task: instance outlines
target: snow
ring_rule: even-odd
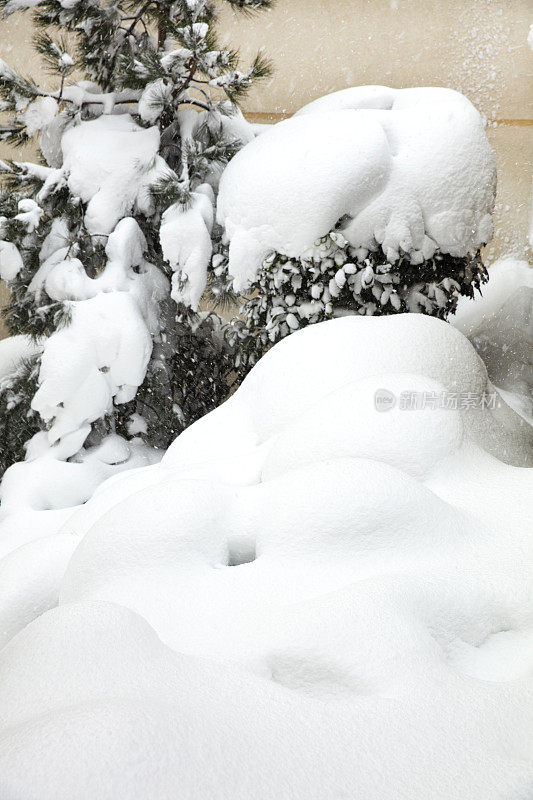
[[[163,463],[174,466],[184,463],[201,463],[214,458],[244,455],[252,447],[266,443],[274,433],[321,398],[351,382],[368,377],[404,373],[416,375],[438,382],[448,391],[478,394],[491,390],[485,366],[467,339],[451,326],[424,315],[403,314],[377,318],[348,316],[311,326],[288,337],[265,355],[247,377],[240,390],[219,408],[183,432],[167,451]],[[496,410],[465,408],[459,411],[468,426],[469,436],[495,457],[518,466],[533,464],[530,447],[532,442],[528,426],[503,406]],[[381,415],[374,419],[379,426],[383,424]],[[388,388],[385,379],[379,388]]]
[[[484,365],[464,335],[446,323],[420,314],[377,317],[346,317],[311,326],[281,341],[259,362],[229,401],[182,433],[160,464],[124,473],[101,485],[87,505],[70,511],[61,529],[56,517],[40,539],[29,540],[0,564],[8,580],[2,588],[2,629],[9,640],[0,654],[0,794],[7,800],[39,794],[40,800],[173,798],[249,800],[406,797],[410,800],[521,800],[532,786],[533,768],[528,738],[532,720],[531,683],[530,511],[533,489],[526,465],[533,464],[531,427],[509,408],[432,407],[432,397],[456,392],[472,399],[492,390]],[[406,411],[398,402],[405,391],[424,395],[425,407]],[[385,412],[375,408],[376,392],[392,392],[398,403]],[[108,457],[116,458],[121,443],[110,440]],[[14,510],[3,523],[16,531]]]
[[[76,511],[77,506],[65,509],[53,510],[27,510],[23,512],[11,514],[7,512],[2,508],[0,514],[0,555],[1,559],[27,544],[42,538],[54,536],[66,522],[71,515]]]
[[[100,483],[119,470],[147,465],[159,460],[162,455],[135,439],[128,443],[117,436],[108,436],[99,448],[82,449],[91,429],[91,423],[111,413],[114,405],[131,401],[144,379],[153,344],[152,336],[159,334],[159,304],[168,293],[168,281],[157,268],[145,260],[146,241],[136,221],[128,216],[119,221],[107,240],[106,248],[107,264],[96,279],[89,279],[79,259],[68,255],[72,245],[64,245],[68,233],[63,218],[56,218],[43,246],[43,261],[28,289],[38,294],[44,285],[49,298],[67,301],[70,315],[69,324],[59,328],[43,342],[38,381],[39,387],[32,401],[32,407],[48,425],[46,430],[35,434],[26,445],[26,461],[11,466],[4,475],[1,490],[2,510],[62,508],[85,502]],[[81,450],[80,463],[65,463]]]
[[[460,298],[456,314],[451,319],[452,324],[469,337],[483,359],[490,378],[510,406],[533,424],[533,267],[526,262],[504,257],[489,268],[490,280],[483,288],[483,296],[476,300]]]
[[[166,209],[162,216],[160,231],[160,241],[164,258],[169,261],[174,272],[171,297],[178,303],[183,302],[196,311],[207,283],[207,270],[212,256],[212,244],[211,235],[214,213],[214,192],[208,184],[202,184],[192,195],[189,206],[185,208],[177,202]]]
[[[88,432],[84,426],[98,419],[111,411],[112,402],[127,402],[132,399],[143,380],[152,348],[152,341],[136,302],[127,292],[100,293],[89,300],[71,303],[72,322],[51,335],[45,344],[39,375],[39,388],[32,401],[32,406],[44,420],[52,422],[46,438],[52,445],[66,435],[80,430],[81,441],[73,445],[69,457],[78,451]]]
[[[26,461],[13,464],[4,474],[0,494],[2,512],[17,520],[30,509],[38,513],[51,508],[55,513],[60,510],[68,509],[86,502],[95,492],[99,485],[118,472],[147,466],[157,462],[162,456],[136,438],[129,441],[122,440],[122,446],[116,462],[109,463],[109,453],[106,448],[100,452],[87,448],[77,455],[77,461],[65,461],[60,459],[68,457],[69,448],[79,450],[88,431],[85,427],[80,432],[64,438],[59,447],[52,451],[45,433],[37,434],[29,443]],[[115,455],[118,449],[115,445]]]
[[[482,287],[482,296],[472,300],[466,297],[459,298],[457,310],[452,318],[452,324],[467,336],[474,334],[481,329],[489,327],[493,318],[506,304],[513,305],[517,300],[517,294],[522,294],[522,290],[533,290],[533,266],[524,261],[509,257],[498,260],[489,268],[489,282]]]
[[[150,215],[154,210],[149,188],[172,173],[159,154],[159,131],[157,127],[143,128],[136,124],[129,114],[103,114],[96,119],[66,128],[61,140],[63,164],[54,179],[58,180],[60,175],[66,177],[69,190],[87,204],[85,222],[88,232],[95,235],[111,233],[120,219],[134,212]],[[161,82],[148,85],[140,101],[139,113],[147,121],[154,122],[163,108],[154,101],[167,89]],[[240,113],[220,119],[226,139],[237,139],[246,142],[253,138],[252,130]],[[210,117],[206,114],[183,109],[178,116],[178,121],[187,127],[189,137]],[[216,186],[220,173],[215,169],[210,181]],[[79,85],[78,90],[86,95],[88,91]]]
[[[24,359],[28,359],[40,352],[42,348],[40,344],[33,341],[30,337],[22,335],[18,335],[4,338],[0,340],[0,380],[8,376],[15,371],[19,363]]]
[[[107,265],[96,279],[89,278],[77,258],[65,258],[67,248],[61,247],[63,227],[59,221],[48,237],[44,254],[48,256],[34,277],[30,289],[37,292],[41,283],[53,300],[69,300],[70,323],[54,332],[45,342],[39,376],[39,388],[31,405],[50,426],[44,438],[53,447],[61,441],[62,458],[67,458],[76,453],[88,434],[90,423],[111,412],[112,403],[124,403],[132,399],[143,380],[152,349],[152,335],[158,332],[158,304],[166,294],[166,280],[157,269],[144,260],[145,239],[136,221],[127,216],[117,224],[106,245]],[[65,436],[71,438],[65,452]]]
[[[58,112],[58,102],[52,97],[45,96],[36,98],[23,113],[18,115],[18,120],[26,126],[26,132],[29,137],[33,136],[51,122]]]
[[[24,225],[28,233],[33,233],[39,226],[41,218],[44,212],[35,201],[29,198],[18,201],[18,214],[13,217]]]
[[[156,123],[164,109],[166,104],[171,100],[172,90],[172,84],[166,82],[163,78],[158,80],[148,83],[143,92],[139,101],[138,108],[139,115],[144,121],[152,124]]]
[[[51,537],[43,537],[18,548],[0,561],[0,648],[38,615],[58,605],[58,587],[70,559],[78,543],[78,537],[65,534],[58,534]]]
[[[243,148],[227,167],[221,179],[217,216],[230,243],[229,266],[236,292],[245,290],[258,272],[266,256],[274,250],[291,257],[302,256],[342,219],[342,233],[354,247],[374,250],[380,247],[392,263],[405,251],[415,263],[431,257],[437,248],[456,257],[475,252],[492,237],[492,213],[495,189],[495,162],[478,113],[466,98],[450,89],[426,88],[400,90],[369,86],[349,89],[324,97],[303,108],[292,118],[271,127]]]
[[[135,210],[150,215],[151,201],[148,188],[169,170],[163,159],[157,155],[159,146],[159,132],[157,127],[143,129],[135,123],[129,114],[115,115],[104,114],[97,118],[67,129],[62,137],[63,169],[68,176],[68,186],[73,195],[79,197],[88,204],[85,217],[85,222],[88,232],[94,234],[108,234],[114,229],[118,221]]]
[[[3,281],[8,282],[14,280],[23,267],[23,262],[19,251],[14,243],[2,240],[0,242],[0,277]]]
[[[19,10],[24,9],[32,8],[38,4],[41,0],[9,0],[5,5],[3,12],[6,16]]]

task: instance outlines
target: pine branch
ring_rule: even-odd
[[[13,147],[21,147],[29,142],[30,138],[25,131],[25,126],[11,125],[0,126],[0,141],[2,141]]]
[[[252,14],[258,11],[273,9],[276,0],[225,0],[230,6],[244,14]]]
[[[192,198],[189,183],[180,181],[175,173],[170,173],[162,178],[150,187],[150,192],[157,207],[164,210],[170,206],[178,203],[185,208],[189,207]]]
[[[52,39],[48,33],[40,33],[33,37],[33,45],[36,51],[40,53],[45,64],[48,72],[60,75],[63,82],[65,78],[74,67],[74,61],[68,53],[68,43],[65,37],[60,38],[57,42]]]
[[[210,81],[210,85],[222,88],[233,104],[236,104],[246,96],[254,82],[269,77],[272,73],[272,65],[269,59],[266,58],[262,52],[259,52],[247,72],[243,73],[239,71],[227,72]]]

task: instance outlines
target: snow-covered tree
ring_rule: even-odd
[[[157,457],[152,448],[164,448],[185,427],[225,398],[233,360],[219,317],[198,311],[213,250],[214,207],[219,177],[225,165],[254,134],[236,105],[254,81],[268,74],[269,65],[261,53],[247,70],[239,70],[236,53],[219,45],[215,36],[216,8],[212,0],[8,0],[1,3],[5,14],[30,8],[39,33],[33,41],[54,79],[49,90],[0,62],[0,110],[12,114],[0,128],[0,141],[16,145],[35,138],[41,155],[37,163],[0,162],[3,188],[0,194],[0,275],[11,291],[11,302],[5,313],[10,332],[37,338],[43,350],[0,383],[1,429],[3,468],[22,458],[53,457],[60,460],[83,461],[91,455],[108,464],[129,464]],[[234,8],[246,12],[269,8],[272,0],[224,0]]]

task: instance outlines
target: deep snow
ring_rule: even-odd
[[[0,654],[0,795],[7,800],[38,795],[40,800],[130,800],[190,798],[325,800],[343,797],[419,800],[524,800],[533,785],[530,734],[533,719],[530,573],[533,553],[528,516],[533,498],[530,472],[522,466],[533,462],[531,427],[504,404],[494,409],[477,407],[484,392],[493,392],[482,362],[464,335],[446,323],[419,314],[374,318],[348,317],[312,326],[278,343],[257,365],[231,400],[181,434],[159,465],[114,476],[78,511],[12,513],[2,524],[14,547],[2,562],[1,629],[7,644]],[[394,409],[377,411],[374,396],[385,389],[398,399]],[[424,397],[425,408],[402,409],[402,392]],[[454,393],[465,408],[440,408],[438,399]],[[32,539],[28,531],[52,514],[42,538]],[[12,522],[27,515],[20,533]]]

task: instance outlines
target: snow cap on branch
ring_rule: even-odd
[[[214,214],[214,193],[209,185],[203,184],[193,193],[188,208],[177,203],[167,209],[163,215],[160,230],[160,241],[164,257],[171,265],[174,271],[172,297],[177,303],[183,303],[196,311],[206,286],[207,280],[207,270],[212,254],[211,232]]]

